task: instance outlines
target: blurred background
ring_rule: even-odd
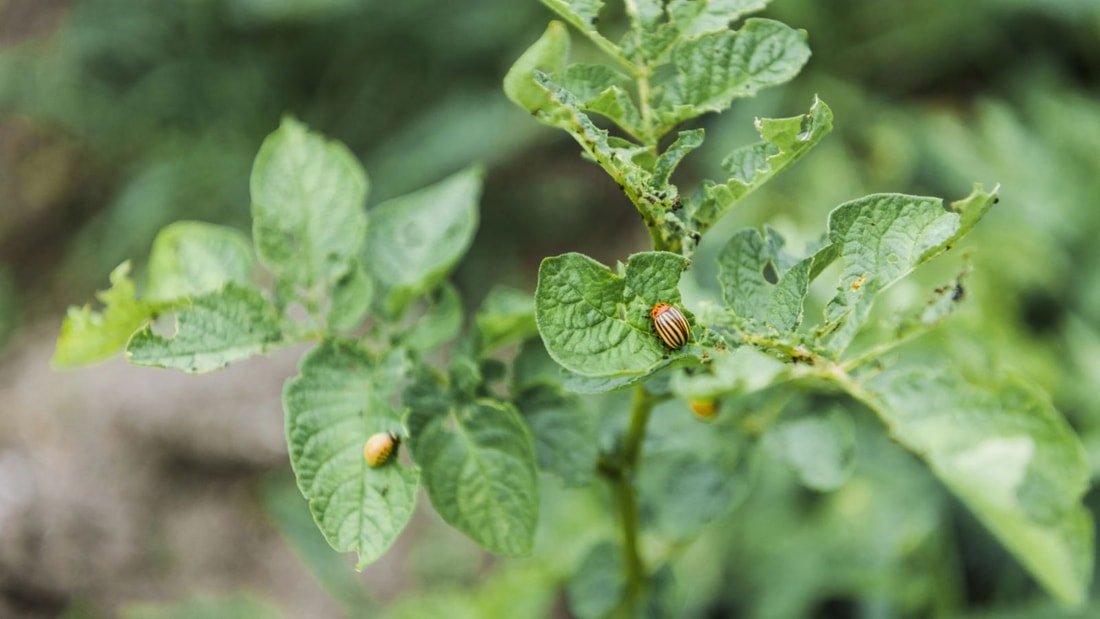
[[[499,83],[513,60],[541,33],[552,14],[534,0],[427,1],[321,0],[0,0],[0,515],[0,617],[231,617],[460,616],[462,591],[518,588],[529,563],[489,559],[423,507],[393,551],[361,575],[320,540],[288,472],[279,400],[282,380],[294,373],[299,349],[199,377],[128,367],[119,360],[78,372],[55,373],[47,364],[66,305],[86,303],[120,261],[131,257],[139,273],[158,228],[179,218],[249,226],[248,173],[259,144],[287,112],[352,148],[371,175],[370,205],[438,180],[476,160],[488,166],[480,232],[455,278],[470,308],[497,282],[531,290],[541,257],[577,249],[608,263],[647,248],[648,236],[618,188],[562,133],[543,127],[505,100]],[[1082,436],[1095,469],[1100,458],[1100,5],[1093,0],[833,0],[776,0],[764,14],[808,31],[814,57],[795,82],[702,120],[708,140],[677,172],[683,192],[705,177],[718,178],[724,154],[753,139],[752,119],[803,114],[816,93],[834,109],[836,130],[802,162],[749,198],[703,243],[691,287],[703,298],[714,282],[705,265],[734,229],[768,222],[786,235],[795,254],[824,231],[828,210],[844,201],[880,190],[963,198],[975,182],[1001,187],[1001,201],[966,241],[974,267],[966,286],[971,301],[955,319],[911,348],[948,348],[970,373],[1021,373],[1042,386]],[[856,428],[860,451],[852,481],[835,493],[812,494],[780,468],[763,466],[738,509],[714,524],[674,562],[679,617],[1100,617],[1100,605],[1074,613],[1058,609],[978,523],[871,423]],[[608,520],[599,490],[566,491],[545,483],[542,545],[567,572],[591,540],[570,523]],[[918,301],[962,267],[958,254],[946,256],[896,293]],[[568,616],[559,594],[550,591],[546,613]],[[1085,499],[1095,514],[1100,501],[1095,491]]]

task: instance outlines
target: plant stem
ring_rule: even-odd
[[[624,616],[633,617],[644,594],[646,579],[646,571],[639,551],[638,532],[638,504],[637,493],[634,485],[642,446],[649,417],[654,405],[660,400],[646,393],[644,386],[636,384],[633,393],[630,424],[622,444],[616,474],[612,478],[618,500],[623,536],[623,546],[626,587],[619,609]]]

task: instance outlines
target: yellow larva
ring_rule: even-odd
[[[364,446],[364,457],[367,463],[372,467],[378,467],[383,465],[389,460],[399,443],[399,437],[396,433],[392,432],[377,433],[371,436],[366,442]]]
[[[667,303],[660,302],[655,304],[651,310],[650,315],[658,336],[667,347],[673,350],[678,349],[685,345],[690,336],[690,327],[684,314],[677,308]]]

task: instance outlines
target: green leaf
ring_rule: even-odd
[[[653,169],[653,183],[659,186],[668,184],[671,175],[684,157],[689,153],[702,145],[705,133],[703,129],[680,131],[676,140],[660,155]]]
[[[318,285],[324,292],[347,272],[349,262],[360,253],[366,235],[367,221],[364,206],[369,184],[366,174],[352,153],[343,144],[327,140],[291,117],[284,117],[280,127],[266,138],[254,162],[250,182],[252,201],[253,237],[261,261],[278,276],[313,293]]]
[[[766,226],[764,235],[753,229],[745,229],[733,236],[718,257],[719,279],[725,302],[737,315],[750,321],[750,325],[766,331],[769,326],[781,332],[795,331],[801,323],[803,315],[803,302],[808,290],[809,278],[814,256],[797,262],[783,250],[785,241],[779,233]]]
[[[124,619],[211,619],[232,617],[236,619],[277,619],[284,616],[269,603],[246,593],[235,593],[231,595],[217,597],[197,596],[181,602],[168,604],[136,603],[124,606],[119,615]]]
[[[155,307],[136,299],[134,282],[129,278],[130,263],[126,260],[110,273],[111,288],[99,292],[95,295],[104,306],[103,312],[95,312],[88,304],[82,307],[70,307],[62,324],[55,351],[50,363],[56,368],[69,368],[101,361],[121,351],[135,331],[152,316]]]
[[[790,118],[770,119],[758,119],[756,125],[763,141],[738,149],[723,160],[722,168],[732,176],[725,183],[717,184],[707,181],[703,187],[704,199],[694,211],[694,216],[705,228],[715,222],[740,200],[801,158],[832,130],[833,116],[829,107],[817,97],[806,114]]]
[[[957,374],[948,371],[900,370],[875,376],[865,386],[847,385],[854,396],[872,408],[889,427],[892,438],[925,460],[939,479],[986,525],[1052,595],[1068,605],[1083,602],[1093,569],[1093,519],[1080,503],[1089,483],[1088,465],[1083,447],[1073,431],[1041,392],[1017,378],[986,388],[964,382]]]
[[[553,388],[541,387],[526,392],[516,402],[533,435],[536,454],[540,468],[560,476],[566,486],[582,486],[590,483],[595,472],[598,455],[598,440],[595,423],[590,412],[576,396],[566,395]]]
[[[695,369],[690,373],[681,370],[673,374],[670,387],[674,394],[686,399],[711,399],[729,394],[746,394],[763,389],[775,382],[782,372],[786,369],[786,365],[773,356],[752,347],[744,346],[723,354],[715,354],[712,362],[699,369]]]
[[[358,555],[357,569],[361,569],[381,556],[391,545],[410,520],[415,503],[419,473],[415,468],[403,466],[397,457],[377,468],[369,466],[364,457],[365,442],[377,432],[400,432],[400,413],[390,405],[390,397],[396,385],[389,374],[390,366],[376,364],[366,352],[351,344],[326,341],[303,357],[299,375],[287,382],[283,394],[290,459],[302,494],[308,501],[315,521],[331,546],[341,552],[355,551]]]
[[[428,300],[430,305],[426,313],[418,319],[411,329],[402,337],[401,344],[411,349],[423,351],[434,349],[455,338],[461,330],[463,318],[462,302],[458,292],[451,283],[445,282],[434,291]]]
[[[369,312],[374,296],[374,284],[360,260],[352,260],[349,265],[348,271],[334,283],[327,315],[327,323],[330,331],[351,331],[358,327]]]
[[[490,551],[505,555],[525,555],[531,552],[538,515],[538,482],[532,438],[517,412],[509,405],[485,399],[464,403],[454,402],[436,387],[421,383],[405,394],[410,410],[408,421],[412,454],[422,469],[423,482],[434,507],[444,520]]]
[[[150,301],[169,301],[183,297],[200,295],[218,290],[229,281],[247,285],[251,277],[253,266],[252,246],[247,237],[235,229],[206,223],[185,221],[171,224],[160,231],[154,241],[149,260],[145,298]]]
[[[599,13],[604,4],[604,0],[542,0],[543,4],[555,12],[568,23],[576,28],[607,53],[617,57],[619,51],[617,46],[599,33],[597,27],[599,20]]]
[[[658,302],[680,305],[678,284],[681,273],[688,265],[686,258],[667,252],[648,252],[632,255],[618,274],[583,254],[571,253],[545,259],[540,266],[536,300],[536,317],[540,334],[550,356],[569,371],[588,377],[622,377],[648,374],[665,362],[666,357],[682,355],[682,352],[670,352],[656,335],[648,312]]]
[[[525,340],[537,334],[537,326],[535,320],[535,304],[531,294],[503,286],[496,286],[490,291],[476,314],[475,322],[481,335],[481,347],[483,352],[490,352],[508,344]]]
[[[548,74],[557,74],[565,67],[570,45],[568,31],[561,22],[551,21],[543,35],[517,59],[504,78],[503,87],[507,97],[522,108],[532,113],[546,108],[551,103],[547,91],[534,80],[534,72],[538,70]]]
[[[708,424],[701,424],[682,402],[675,401],[658,408],[650,421],[637,480],[642,513],[646,518],[645,526],[669,540],[686,540],[696,535],[704,526],[727,513],[747,495],[751,485],[748,475],[747,442],[742,436]]]
[[[483,171],[478,167],[470,167],[433,185],[410,194],[389,200],[373,208],[364,261],[382,292],[382,307],[391,316],[399,315],[414,298],[431,290],[445,278],[466,252],[476,231],[478,223],[478,201],[481,191]]]
[[[655,619],[675,616],[670,603],[673,598],[671,573],[667,566],[652,574],[643,574],[644,582],[633,592],[628,589],[625,577],[624,551],[619,544],[603,540],[591,548],[566,584],[566,594],[571,615],[579,619],[604,619],[608,617],[628,617],[632,619]],[[641,599],[629,599],[631,593]]]
[[[573,94],[559,85],[550,76],[536,71],[535,79],[549,94],[554,105],[549,112],[535,112],[541,120],[566,131],[580,144],[585,153],[604,169],[623,190],[636,206],[643,208],[655,198],[649,192],[652,182],[652,174],[633,160],[636,154],[648,152],[646,148],[622,139],[611,138],[606,130],[598,128],[582,110],[582,105]],[[665,217],[673,217],[667,212]]]
[[[796,76],[811,55],[804,34],[776,21],[764,19],[748,19],[740,30],[711,32],[683,41],[672,52],[677,69],[675,81],[666,84],[667,98],[663,103],[658,134],[662,134],[679,123],[707,112],[717,112],[727,109],[735,99],[752,96],[761,89],[783,83]]]
[[[258,290],[230,282],[222,290],[182,300],[175,310],[175,331],[170,338],[154,333],[153,325],[147,325],[133,335],[126,347],[126,357],[132,364],[177,369],[192,373],[202,373],[222,368],[230,364],[265,352],[280,342],[282,338],[276,309]]]
[[[628,93],[633,85],[632,78],[606,65],[588,64],[571,64],[558,77],[561,87],[572,93],[580,103],[580,108],[588,112],[599,114],[613,121],[631,135],[640,140],[646,134],[641,116],[634,102]]]
[[[560,388],[562,381],[562,368],[547,353],[540,338],[533,338],[525,341],[521,344],[520,349],[512,364],[512,387],[511,391],[516,397],[523,392],[533,388],[542,387]]]
[[[671,0],[668,4],[668,12],[674,25],[682,36],[690,37],[699,34],[726,30],[732,22],[749,13],[761,10],[766,6],[769,0]]]
[[[947,249],[960,237],[960,212],[967,212],[971,227],[996,197],[977,188],[968,198],[954,204],[952,210],[944,209],[941,199],[897,194],[875,194],[843,204],[831,213],[829,221],[829,237],[844,264],[838,294],[826,306],[826,324],[820,332],[829,336],[828,347],[836,353],[843,351],[868,318],[876,295],[909,273],[915,268]]]
[[[822,415],[809,416],[781,421],[767,430],[763,441],[766,448],[789,465],[798,475],[803,484],[812,489],[825,492],[835,490],[847,482],[854,468],[855,436],[853,422],[849,414],[841,409],[835,408]]]

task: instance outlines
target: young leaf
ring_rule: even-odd
[[[659,115],[661,123],[656,134],[662,134],[681,122],[708,112],[721,111],[729,107],[733,100],[751,96],[761,89],[783,83],[794,77],[810,57],[804,34],[776,21],[764,19],[748,19],[740,30],[710,32],[681,42],[672,52],[677,69],[675,81],[666,84],[667,98]]]
[[[506,75],[503,82],[504,92],[509,99],[527,111],[534,113],[545,109],[551,102],[546,90],[533,79],[536,70],[552,75],[560,72],[565,66],[569,50],[569,33],[562,23],[552,20],[543,35],[517,59]]]
[[[674,394],[686,399],[701,399],[714,398],[729,394],[744,394],[763,389],[774,383],[787,366],[773,356],[749,346],[743,346],[727,353],[716,355],[714,360],[703,368],[692,372],[680,371],[673,374],[670,387]]]
[[[171,224],[160,231],[154,241],[150,255],[147,275],[146,300],[163,302],[189,296],[195,296],[215,291],[228,282],[247,284],[251,278],[253,265],[252,246],[246,236],[235,229],[206,223],[185,221]]]
[[[553,473],[560,477],[566,486],[583,486],[590,482],[595,471],[598,454],[598,438],[595,423],[589,411],[576,396],[566,395],[551,387],[540,387],[524,393],[516,402],[533,435],[536,454],[540,468]]]
[[[479,309],[474,319],[481,337],[481,347],[483,352],[490,352],[508,344],[525,340],[537,334],[537,327],[534,314],[535,308],[534,300],[531,294],[503,286],[496,286],[491,290]]]
[[[619,47],[599,33],[597,29],[599,18],[599,13],[604,4],[603,0],[541,0],[544,4],[554,11],[568,23],[576,28],[604,52],[623,63],[629,64]]]
[[[627,194],[636,205],[642,200],[641,193],[651,184],[651,174],[632,160],[634,145],[627,147],[612,144],[607,131],[597,127],[582,110],[583,105],[575,95],[554,81],[553,77],[541,72],[535,72],[535,81],[546,90],[553,104],[550,111],[537,111],[538,118],[571,134],[587,154],[602,167]]]
[[[737,149],[722,161],[722,168],[732,176],[725,183],[717,184],[707,181],[703,187],[701,201],[692,210],[693,216],[705,229],[718,220],[741,199],[785,169],[795,163],[832,130],[833,115],[829,107],[817,97],[806,114],[790,118],[770,119],[758,119],[756,125],[763,141]]]
[[[654,332],[649,313],[654,304],[661,302],[677,305],[681,302],[678,287],[680,275],[689,263],[684,257],[667,252],[648,252],[632,255],[621,273],[617,274],[583,254],[571,253],[545,259],[540,266],[536,300],[536,317],[540,334],[551,357],[568,370],[589,377],[624,377],[648,374],[664,362],[670,353]]]
[[[743,15],[761,10],[766,6],[769,0],[669,0],[668,11],[673,24],[682,36],[690,37],[699,34],[726,30],[731,23]]]
[[[107,358],[121,351],[135,331],[152,316],[155,306],[136,299],[134,282],[129,278],[130,263],[126,260],[110,273],[111,288],[98,292],[95,296],[105,305],[102,312],[93,311],[89,305],[78,308],[71,306],[63,322],[53,358],[50,363],[55,367],[64,368],[90,364]]]
[[[812,489],[824,492],[835,490],[844,484],[851,475],[854,466],[855,438],[853,422],[849,414],[841,409],[832,409],[825,414],[780,421],[769,429],[763,438],[764,446],[790,466],[798,475],[803,484]]]
[[[957,374],[945,371],[900,370],[875,377],[864,386],[848,384],[850,392],[881,416],[895,440],[925,460],[939,479],[974,512],[1050,593],[1067,605],[1080,603],[1085,597],[1092,570],[1093,529],[1091,517],[1080,502],[1088,487],[1089,471],[1084,450],[1074,433],[1041,392],[1019,380],[1009,380],[988,389],[964,382]]]
[[[371,210],[372,225],[369,230],[364,261],[381,290],[383,309],[392,316],[399,315],[414,298],[431,290],[443,280],[468,249],[478,225],[478,205],[483,173],[479,167],[471,167],[419,191],[384,202]]]
[[[613,121],[628,133],[641,141],[645,132],[639,111],[628,93],[633,84],[630,77],[606,65],[588,64],[571,64],[560,75],[560,85],[573,94],[580,103],[580,108],[585,111],[599,114]]]
[[[276,308],[256,289],[230,282],[218,291],[182,300],[175,309],[176,331],[170,338],[153,333],[152,325],[147,325],[133,335],[126,347],[126,355],[129,362],[138,365],[177,369],[192,373],[200,373],[219,369],[237,361],[265,352],[282,339]]]
[[[653,169],[653,181],[656,186],[666,185],[669,181],[671,175],[684,157],[689,153],[702,145],[704,138],[704,129],[695,129],[679,132],[677,139],[660,155]]]
[[[315,521],[331,546],[341,552],[355,551],[358,555],[357,569],[362,569],[384,553],[408,523],[415,504],[419,474],[415,468],[403,466],[396,457],[383,466],[371,467],[364,457],[364,444],[374,433],[394,431],[400,434],[400,415],[388,403],[395,385],[386,374],[387,366],[378,366],[364,351],[353,345],[326,341],[303,357],[298,376],[286,383],[283,398],[286,415],[286,431],[292,465],[302,494],[308,501]]]
[[[255,160],[250,180],[254,241],[261,261],[282,279],[310,291],[319,285],[326,289],[347,273],[349,261],[359,254],[366,236],[367,221],[364,205],[368,189],[368,179],[359,162],[345,146],[310,131],[301,123],[286,116],[278,129],[266,138]]]
[[[725,302],[737,315],[750,321],[750,325],[765,330],[769,326],[781,332],[795,331],[801,323],[803,315],[803,301],[808,289],[810,272],[814,260],[813,256],[797,262],[783,250],[784,240],[780,234],[766,226],[764,236],[754,229],[743,230],[731,237],[718,257],[719,279]]]
[[[458,292],[451,283],[445,282],[431,294],[429,300],[430,306],[428,310],[402,338],[401,344],[413,350],[431,350],[455,338],[461,330],[463,318],[462,302]]]
[[[411,409],[408,419],[411,452],[422,469],[423,481],[435,510],[450,524],[490,551],[505,555],[525,555],[531,552],[538,515],[538,482],[532,438],[516,411],[508,405],[486,399],[465,403],[453,402],[436,387],[420,384],[405,394]]]
[[[349,264],[348,270],[344,275],[334,282],[327,317],[327,325],[331,331],[347,331],[355,329],[362,321],[369,311],[374,295],[374,285],[364,266],[360,260],[352,260]]]
[[[843,351],[867,319],[877,294],[950,246],[960,235],[960,212],[968,212],[970,227],[995,199],[995,195],[976,189],[969,197],[954,204],[952,210],[944,210],[941,199],[897,194],[875,194],[840,205],[829,216],[829,237],[844,264],[839,291],[826,307],[826,323],[821,332],[829,336],[828,347],[836,353]]]

